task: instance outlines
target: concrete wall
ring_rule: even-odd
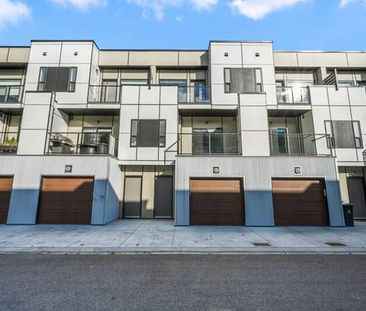
[[[13,187],[10,204],[7,224],[35,224],[36,220],[40,190],[42,176],[93,176],[95,180],[94,185],[92,212],[92,224],[104,224],[118,218],[120,197],[121,193],[121,173],[117,161],[108,157],[56,156],[1,156],[0,169],[1,175],[9,175],[14,176]],[[73,169],[72,173],[65,173],[65,165],[72,165]]]
[[[207,158],[202,157],[177,157],[176,168],[176,182],[175,225],[189,225],[189,179],[193,177],[208,177],[219,178],[232,177],[243,178],[244,184],[245,218],[245,222],[247,226],[274,226],[271,179],[277,177],[290,177],[295,178],[300,176],[294,176],[294,166],[302,166],[302,178],[310,177],[325,178],[327,195],[328,207],[331,226],[344,226],[344,222],[336,162],[334,158],[296,157],[214,157]],[[213,166],[220,166],[220,174],[213,174]]]
[[[123,164],[132,163],[138,164],[138,161],[147,161],[164,162],[164,151],[170,146],[177,141],[178,119],[177,96],[177,87],[165,87],[153,86],[150,88],[146,86],[122,86],[122,102],[120,114],[119,152],[117,157],[126,162]],[[130,147],[131,123],[132,119],[163,119],[167,120],[166,125],[166,147],[153,147],[149,148],[135,147]],[[170,160],[174,159],[174,154],[168,154]]]

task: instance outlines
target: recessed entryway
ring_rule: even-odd
[[[354,218],[359,219],[366,219],[366,204],[365,189],[365,185],[364,178],[362,177],[353,176],[347,178],[347,182],[349,198],[350,203],[353,205]]]
[[[241,179],[190,179],[190,221],[191,225],[244,225],[244,219],[243,188]]]
[[[275,225],[282,226],[329,226],[329,221],[327,205],[325,194],[325,183],[323,179],[273,179],[272,182],[273,204]]]
[[[13,181],[13,177],[0,177],[0,224],[6,224],[7,220],[10,201],[11,194],[12,190]]]
[[[37,221],[40,224],[91,224],[94,181],[93,177],[43,177],[39,202]]]

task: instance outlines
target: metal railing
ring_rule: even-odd
[[[25,86],[21,85],[9,85],[7,86],[0,86],[0,103],[19,102],[23,101],[22,100],[23,88]]]
[[[47,153],[52,154],[71,154],[94,155],[108,155],[117,156],[118,152],[118,139],[110,133],[82,132],[68,132],[70,133],[62,132],[52,132],[49,136],[49,141]]]
[[[210,103],[210,99],[211,91],[209,87],[203,86],[178,86],[178,103],[182,104],[186,103],[190,103],[205,104]]]
[[[326,134],[314,134],[292,133],[276,133],[270,132],[269,136],[270,140],[270,149],[271,155],[286,156],[331,156],[334,154],[333,149],[328,144],[330,136]]]
[[[296,87],[286,86],[280,87],[282,86],[277,86],[276,89],[277,96],[277,100],[279,104],[310,104],[310,95],[309,88],[307,87]]]
[[[239,155],[239,149],[240,135],[236,133],[204,133],[184,134],[180,133],[182,134],[178,134],[179,139],[178,146],[178,154],[181,155]]]
[[[18,146],[18,142],[19,134],[18,132],[0,132],[0,154],[16,154]]]
[[[88,91],[88,102],[93,103],[116,103],[120,102],[120,93],[121,87],[116,85],[90,85]]]

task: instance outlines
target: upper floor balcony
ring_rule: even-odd
[[[0,154],[4,155],[15,154],[17,153],[19,136],[19,132],[0,132]]]
[[[209,104],[211,101],[211,88],[204,85],[198,85],[194,86],[178,86],[178,103],[181,104]]]
[[[47,152],[48,154],[77,155],[106,155],[117,156],[118,144],[118,139],[108,131],[105,132],[101,131],[85,131],[81,132],[51,132],[49,136],[49,142]]]
[[[202,133],[184,134],[185,133],[178,134],[178,155],[204,155],[208,156],[213,155],[238,155],[240,154],[239,150],[240,136],[238,133],[226,133],[204,132],[200,132]]]
[[[304,87],[284,86],[277,86],[276,88],[277,98],[278,104],[287,104],[308,105],[311,103],[310,96],[310,92],[308,87]]]
[[[90,85],[88,91],[88,102],[91,103],[120,103],[121,88],[120,86],[114,85]]]
[[[288,133],[286,129],[277,129],[275,130],[271,130],[269,134],[270,144],[270,151],[271,155],[278,156],[334,156],[334,149],[329,146],[330,135],[324,134],[315,134],[293,133]]]

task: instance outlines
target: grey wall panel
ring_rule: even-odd
[[[194,177],[208,177],[217,178],[240,177],[244,179],[245,216],[247,225],[252,226],[274,226],[271,179],[275,177],[288,178],[325,178],[328,192],[328,204],[331,226],[343,226],[344,222],[342,210],[340,191],[335,159],[331,158],[307,157],[178,157],[176,165],[176,182],[175,221],[176,225],[189,225],[189,178]],[[294,166],[301,166],[302,170],[302,176],[295,176],[294,171]],[[213,166],[220,166],[220,174],[213,174]]]
[[[93,195],[92,218],[92,224],[103,224],[118,218],[119,202],[118,198],[120,189],[120,181],[118,177],[120,172],[117,161],[108,157],[58,156],[3,156],[0,165],[0,175],[10,175],[14,176],[13,191],[9,207],[8,224],[34,224],[36,220],[40,185],[42,176],[93,176],[95,180],[95,185]],[[114,174],[112,179],[108,173],[109,163],[111,160],[115,161],[114,170],[118,169]],[[65,165],[72,165],[72,173],[65,173]]]

